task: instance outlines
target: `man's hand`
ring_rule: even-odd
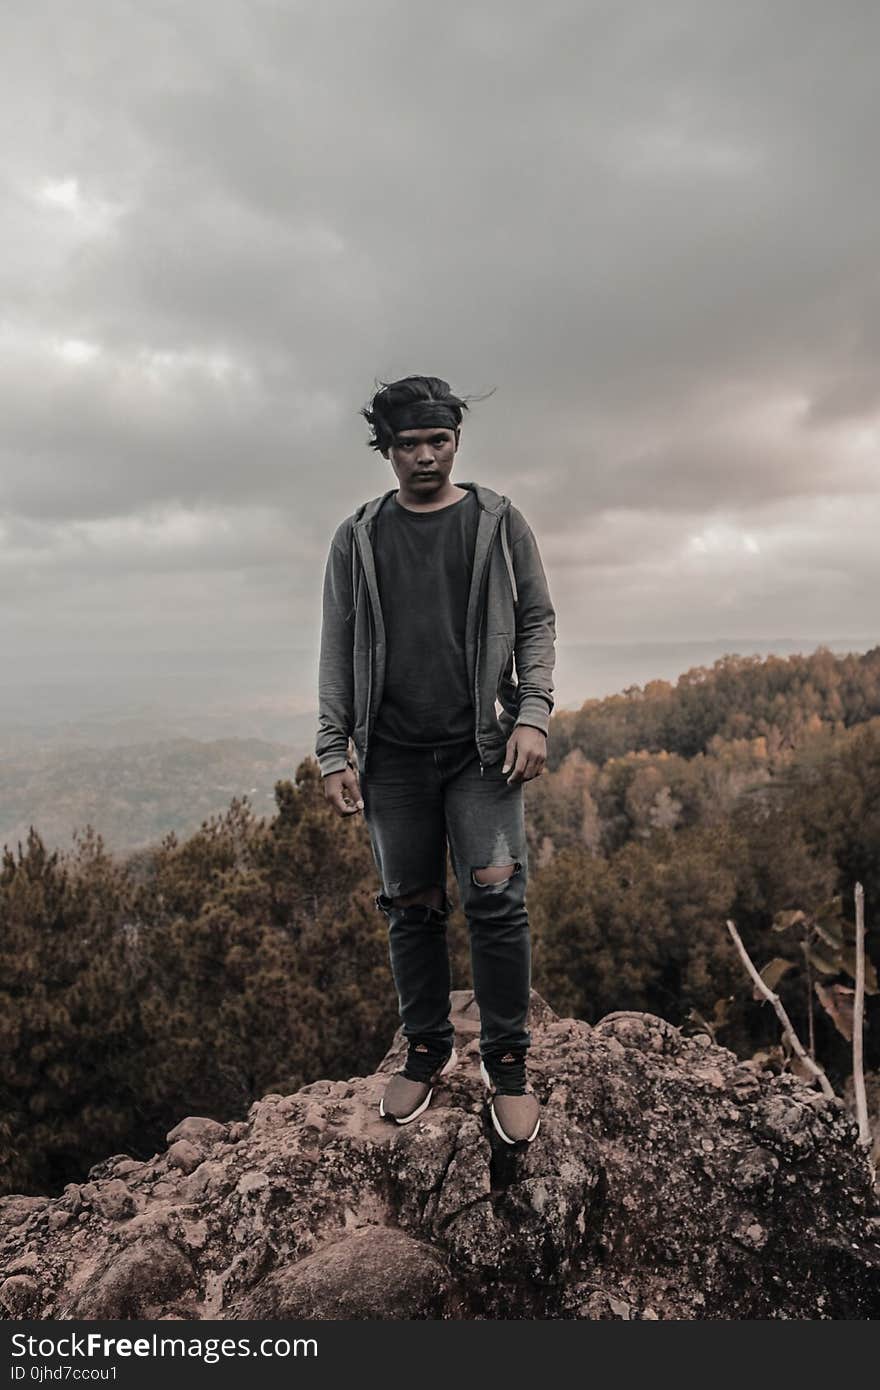
[[[514,768],[506,782],[510,785],[534,779],[542,773],[546,759],[546,736],[541,730],[527,725],[516,726],[508,741],[502,773],[506,773]]]
[[[358,773],[354,768],[349,767],[341,771],[329,774],[323,778],[323,789],[324,795],[338,815],[342,817],[349,816],[363,810],[364,803],[361,797]]]

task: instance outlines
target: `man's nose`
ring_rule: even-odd
[[[433,450],[430,446],[425,445],[417,450],[416,459],[417,464],[421,465],[426,463],[433,464],[435,456]]]

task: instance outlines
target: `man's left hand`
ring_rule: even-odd
[[[513,769],[507,780],[508,785],[531,780],[540,775],[543,771],[546,759],[546,735],[539,729],[524,724],[515,728],[507,743],[504,764],[502,769],[503,775]]]

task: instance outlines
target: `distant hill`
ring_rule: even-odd
[[[204,819],[225,811],[233,798],[247,795],[256,815],[274,814],[273,787],[278,779],[291,778],[300,759],[309,751],[305,743],[298,747],[255,739],[226,738],[209,741],[180,737],[104,748],[87,746],[6,752],[0,765],[0,842],[14,849],[17,841],[25,841],[30,824],[36,827],[48,848],[70,849],[74,829],[92,825],[112,851],[127,851],[157,843],[171,830],[184,837],[197,830]]]
[[[157,843],[169,830],[186,837],[211,815],[224,813],[233,797],[247,795],[256,815],[273,814],[273,783],[292,776],[300,760],[312,752],[318,712],[297,706],[295,697],[273,693],[247,698],[224,681],[199,706],[193,689],[182,690],[179,708],[123,699],[114,707],[110,688],[93,694],[94,704],[63,721],[58,717],[71,692],[36,693],[26,718],[24,688],[6,687],[0,721],[0,844],[16,845],[34,824],[48,847],[70,849],[73,830],[92,824],[112,851],[129,851]],[[838,655],[825,645],[808,654],[728,655],[680,671],[686,648],[656,644],[656,677],[567,709],[557,706],[549,747],[548,771],[556,771],[575,748],[597,766],[632,751],[664,751],[691,759],[717,739],[724,741],[771,736],[771,742],[794,747],[815,724],[847,727],[880,715],[880,647]],[[570,667],[590,657],[593,680],[613,651],[597,645],[563,648]],[[674,682],[661,677],[660,670],[679,670]],[[624,648],[635,671],[637,648]],[[692,643],[691,656],[708,645]]]

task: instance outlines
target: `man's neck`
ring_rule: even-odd
[[[459,500],[466,495],[467,489],[461,488],[447,480],[447,486],[442,493],[436,495],[427,502],[422,502],[417,499],[412,499],[399,488],[395,496],[398,504],[409,510],[419,512],[426,512],[441,509]]]

